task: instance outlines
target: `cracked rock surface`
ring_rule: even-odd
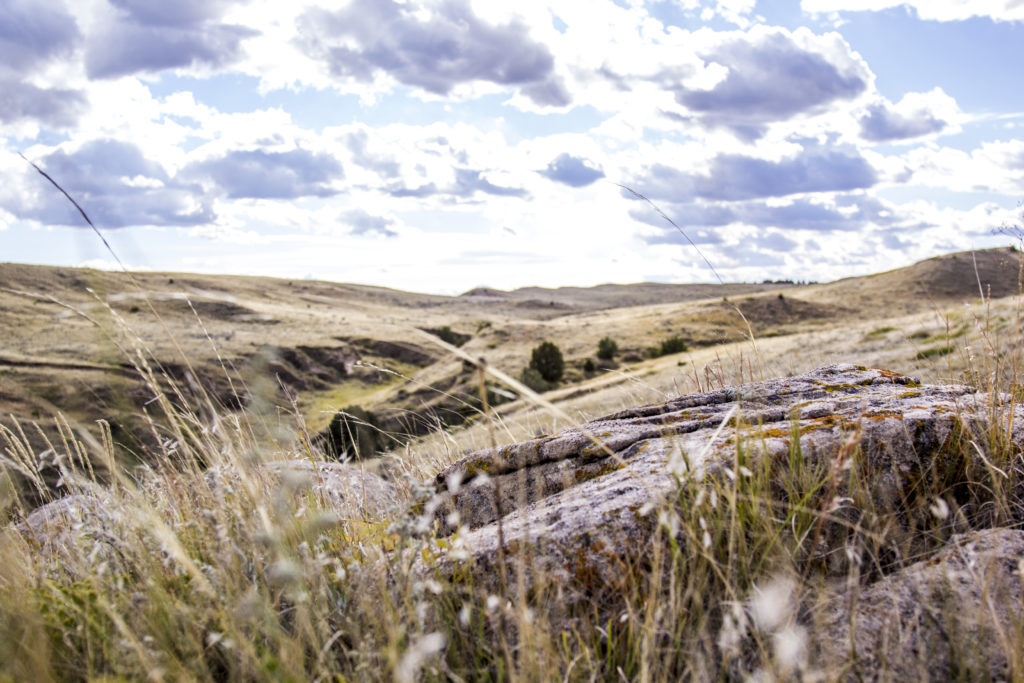
[[[809,466],[846,472],[853,467],[875,510],[925,508],[932,501],[916,499],[922,482],[957,476],[963,452],[984,453],[993,429],[1018,446],[1024,443],[1024,411],[1005,395],[990,396],[960,385],[923,385],[912,377],[876,368],[839,364],[798,375],[678,397],[666,402],[614,413],[562,433],[472,453],[436,476],[435,527],[443,537],[462,525],[458,538],[459,557],[469,557],[478,580],[497,582],[504,571],[507,583],[529,591],[537,585],[553,586],[566,604],[579,601],[613,608],[655,529],[657,505],[679,491],[677,486],[734,478],[738,439],[750,465],[782,469],[795,452]],[[835,501],[851,501],[848,473],[836,478]],[[841,548],[822,547],[821,557],[837,557],[836,575],[849,568]],[[441,564],[454,570],[462,561],[440,551]],[[531,558],[516,572],[514,558],[526,554]]]
[[[863,589],[850,589],[825,606],[817,626],[823,662],[831,671],[853,653],[854,666],[840,674],[844,680],[879,680],[884,665],[891,680],[915,680],[925,670],[933,680],[1013,680],[1007,654],[1013,652],[1022,624],[1021,608],[1024,603],[1024,530],[997,528],[957,535],[936,556],[914,564]],[[969,643],[973,646],[959,651],[950,647],[952,643]]]

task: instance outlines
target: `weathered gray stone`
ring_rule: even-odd
[[[20,523],[13,527],[43,559],[55,561],[68,573],[86,575],[90,564],[116,558],[118,545],[136,523],[146,524],[146,517],[137,510],[120,507],[111,495],[97,486],[93,492],[70,495],[53,501],[34,510]],[[282,500],[286,505],[295,494],[310,491],[322,497],[323,503],[341,519],[379,521],[394,513],[401,504],[395,486],[374,474],[341,463],[304,460],[271,461],[258,468],[282,484]],[[237,469],[218,465],[205,473],[205,485],[221,493],[237,484],[240,477]],[[144,482],[142,497],[153,496],[153,504],[161,495],[160,488],[168,483],[160,479]],[[158,516],[174,515],[173,510],[153,509]]]
[[[656,520],[647,512],[677,490],[678,482],[731,477],[738,439],[749,452],[751,462],[782,468],[797,445],[803,463],[837,471],[834,498],[849,507],[846,488],[851,463],[876,509],[927,507],[931,500],[919,500],[923,479],[962,475],[962,453],[976,449],[983,452],[995,431],[1019,445],[1024,443],[1024,411],[1006,396],[987,396],[965,386],[923,386],[913,378],[883,370],[844,364],[826,367],[802,375],[685,396],[663,403],[615,413],[561,434],[473,453],[440,473],[436,479],[435,527],[444,535],[464,524],[457,546],[461,556],[469,555],[481,581],[497,581],[503,561],[508,585],[524,580],[526,589],[540,584],[535,575],[544,574],[547,583],[588,603],[615,595],[649,540]],[[442,567],[458,565],[447,550],[440,550]],[[821,547],[820,554],[843,561],[844,553]],[[530,554],[530,561],[517,567],[515,558]]]
[[[25,540],[41,560],[51,563],[72,576],[87,575],[89,565],[108,561],[117,556],[117,546],[123,520],[120,513],[112,504],[111,497],[100,490],[90,493],[82,493],[66,496],[46,504],[30,512],[23,521],[13,527]]]
[[[33,544],[45,551],[56,548],[68,542],[72,533],[87,526],[106,527],[113,523],[114,517],[108,506],[109,501],[96,495],[77,494],[60,498],[33,510],[17,528]]]
[[[820,650],[821,664],[838,678],[852,680],[1020,680],[1024,658],[1024,530],[992,529],[954,536],[939,554],[914,564],[863,589],[856,587],[823,606],[814,631]],[[1017,654],[1015,663],[1007,656]]]
[[[372,473],[342,463],[305,460],[271,461],[264,466],[279,477],[292,477],[299,486],[310,486],[314,494],[325,496],[325,501],[342,519],[379,520],[394,512],[400,506],[400,498],[393,484]]]

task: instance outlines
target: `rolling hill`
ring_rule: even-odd
[[[921,340],[906,325],[936,327],[930,323],[883,324],[888,319],[925,316],[985,297],[1003,297],[1019,292],[1020,259],[1014,249],[996,249],[945,255],[884,273],[812,285],[769,284],[690,285],[640,284],[556,289],[474,290],[457,297],[418,294],[370,286],[238,276],[211,276],[177,273],[125,273],[0,263],[0,413],[23,423],[39,421],[50,438],[58,437],[49,417],[59,411],[74,424],[88,427],[97,419],[109,420],[122,452],[145,459],[154,437],[144,414],[158,386],[188,402],[203,394],[224,408],[259,407],[268,422],[291,420],[296,410],[311,434],[324,430],[338,410],[358,405],[372,415],[375,428],[390,437],[375,442],[379,450],[413,436],[472,418],[479,404],[475,371],[432,341],[435,335],[461,343],[464,351],[516,377],[529,360],[530,350],[545,338],[557,344],[566,356],[567,376],[552,398],[578,397],[647,373],[680,371],[685,358],[648,360],[648,349],[671,335],[684,338],[694,354],[717,354],[753,336],[758,349],[785,348],[781,341],[834,337],[828,344],[857,353],[868,347],[851,345],[874,330],[891,328],[875,338],[907,346],[910,360]],[[620,355],[593,374],[583,367],[605,335],[618,341]],[[505,389],[490,395],[498,404],[511,398]],[[514,412],[521,401],[501,407]]]

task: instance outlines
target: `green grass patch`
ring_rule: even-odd
[[[898,328],[891,326],[882,326],[871,331],[864,335],[863,339],[866,341],[873,340],[898,330]]]
[[[922,350],[917,353],[915,357],[918,360],[940,357],[950,354],[953,350],[953,346],[942,346],[938,347],[934,347]]]

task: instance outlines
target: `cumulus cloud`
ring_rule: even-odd
[[[77,24],[61,3],[54,0],[9,0],[4,3],[3,20],[0,24],[0,69],[23,72],[36,67],[52,58],[69,54],[81,37]]]
[[[207,21],[219,19],[225,9],[232,4],[232,0],[176,0],[172,3],[152,2],[152,0],[109,0],[110,4],[122,11],[134,22],[143,25],[188,28],[192,28]]]
[[[220,157],[193,164],[182,171],[182,177],[202,180],[215,186],[215,191],[232,198],[290,199],[307,196],[325,197],[337,194],[330,182],[343,177],[343,168],[336,158],[324,153],[314,153],[300,148],[285,152],[271,152],[260,150],[240,150],[232,151]]]
[[[824,13],[842,11],[876,11],[901,6],[912,8],[921,19],[941,21],[959,21],[977,17],[985,17],[997,21],[1024,21],[1024,4],[1019,0],[972,0],[968,2],[961,0],[800,0],[803,11]]]
[[[371,83],[378,74],[385,73],[399,82],[438,95],[449,95],[457,85],[479,81],[517,87],[536,104],[562,106],[569,103],[569,95],[554,71],[554,59],[547,47],[531,39],[526,26],[518,22],[496,25],[487,24],[477,16],[467,0],[444,0],[433,4],[402,3],[391,0],[354,0],[348,6],[333,12],[317,8],[308,9],[298,20],[301,36],[298,44],[307,53],[326,64],[332,76],[338,79]]]
[[[967,151],[944,147],[918,147],[912,149],[901,158],[910,175],[905,182],[964,192],[994,192],[1014,196],[1024,193],[1024,140],[984,142],[980,147]]]
[[[170,3],[149,2],[145,0],[110,0],[117,11],[115,16],[106,16],[97,29],[89,38],[86,49],[86,67],[89,78],[111,78],[138,73],[199,66],[217,68],[237,61],[242,55],[241,44],[244,39],[257,35],[256,31],[242,26],[222,23],[218,20],[231,2],[224,0],[209,2],[198,0]]]
[[[864,158],[855,152],[828,148],[812,147],[793,157],[772,161],[739,154],[723,154],[712,158],[706,175],[686,172],[661,164],[650,166],[636,185],[639,192],[649,198],[683,202],[694,199],[733,201],[769,197],[782,197],[798,193],[847,191],[871,187],[877,180],[876,172]]]
[[[396,178],[400,172],[400,165],[392,159],[373,155],[367,148],[369,135],[365,128],[351,132],[345,136],[345,142],[352,155],[352,159],[357,165],[377,173],[385,178]]]
[[[462,197],[468,197],[477,192],[499,196],[525,197],[527,193],[524,189],[496,185],[485,178],[481,171],[469,169],[455,169],[456,182],[452,194]]]
[[[563,153],[554,159],[540,174],[554,181],[574,187],[581,187],[589,185],[606,176],[600,168],[594,168],[587,159],[575,157],[567,153]]]
[[[398,233],[388,228],[394,224],[393,219],[371,214],[361,209],[355,209],[344,213],[341,217],[342,221],[351,227],[350,234],[364,236],[375,235],[386,238],[398,237]]]
[[[482,193],[497,196],[526,197],[528,193],[525,189],[498,185],[493,183],[485,177],[483,171],[466,168],[454,168],[454,182],[444,186],[439,186],[432,182],[413,188],[403,185],[389,189],[388,193],[392,196],[399,198],[407,197],[420,198],[434,196],[447,196],[453,198],[470,199],[477,193]]]
[[[188,226],[209,222],[215,218],[212,209],[199,187],[181,183],[170,177],[161,165],[146,158],[134,144],[103,138],[88,142],[72,153],[59,150],[39,160],[41,166],[72,195],[100,228],[119,228],[143,225],[166,226]],[[35,176],[28,186],[34,190],[21,198],[14,198],[14,205],[6,208],[20,218],[37,220],[45,224],[83,226],[81,215],[42,178]]]
[[[955,100],[937,88],[927,93],[908,93],[895,106],[886,101],[877,102],[868,107],[866,114],[859,120],[861,136],[865,139],[874,142],[890,142],[913,139],[956,130],[960,112]]]
[[[745,140],[756,140],[764,134],[768,124],[789,119],[797,115],[820,113],[837,101],[854,99],[867,90],[871,76],[865,65],[853,56],[848,45],[838,35],[815,36],[804,28],[792,33],[785,30],[757,27],[746,33],[733,35],[720,44],[701,53],[704,59],[727,69],[726,75],[708,90],[679,86],[672,80],[666,80],[665,86],[673,91],[676,101],[708,127],[726,127]]]
[[[521,88],[521,93],[538,105],[553,107],[565,107],[572,103],[572,98],[562,79],[558,77],[550,77],[540,83],[532,83]]]
[[[785,202],[757,200],[742,202],[690,202],[666,206],[666,214],[697,243],[713,243],[721,241],[716,230],[729,225],[738,224],[789,231],[814,232],[850,232],[861,231],[873,226],[892,226],[899,220],[890,207],[876,199],[858,194],[842,194],[834,197],[818,199],[798,198]],[[642,208],[632,210],[631,214],[635,219],[657,228],[659,232],[644,236],[645,241],[651,244],[680,242],[681,236],[659,216],[652,211]]]
[[[42,88],[17,80],[0,77],[0,122],[13,123],[24,120],[34,120],[53,127],[67,127],[73,125],[86,104],[86,99],[80,91],[65,89],[54,89]]]
[[[11,0],[5,4],[0,29],[0,122],[11,124],[24,121],[34,121],[53,127],[67,127],[73,124],[86,105],[86,99],[80,91],[61,87],[51,88],[31,82],[31,77],[57,59],[70,56],[82,38],[74,19],[61,3],[50,0],[35,2],[24,0]]]
[[[648,245],[667,244],[687,244],[692,243],[698,245],[716,245],[725,243],[724,235],[712,228],[690,226],[682,227],[685,237],[675,229],[665,223],[664,219],[650,211],[643,209],[634,209],[630,211],[630,217],[659,229],[655,232],[650,234],[643,234],[639,237]]]
[[[387,192],[392,196],[398,198],[422,198],[436,195],[442,193],[435,183],[428,183],[417,187],[411,187],[404,186],[392,188]]]

